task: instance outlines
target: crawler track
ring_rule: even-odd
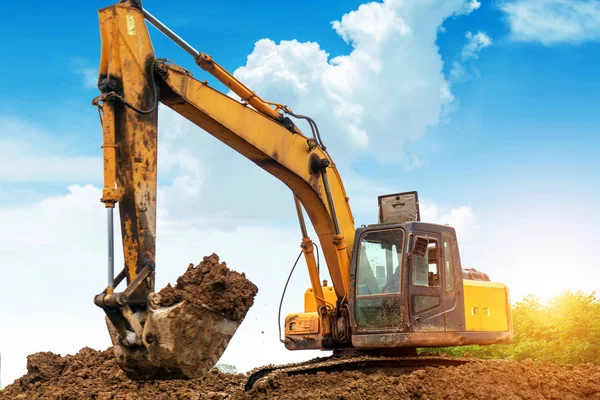
[[[441,367],[462,365],[474,361],[470,359],[458,359],[441,357],[425,356],[396,357],[378,356],[356,356],[338,357],[330,356],[332,357],[319,358],[304,362],[263,368],[254,371],[249,377],[245,385],[245,391],[251,390],[255,384],[272,376],[280,374],[285,374],[289,376],[304,374],[315,374],[319,372],[338,372],[354,370],[359,370],[363,372],[373,372],[378,370],[382,370],[397,373],[404,373],[419,369],[426,367]]]

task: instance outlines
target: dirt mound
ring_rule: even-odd
[[[438,400],[445,399],[459,400],[464,399],[554,399],[559,400],[574,399],[600,399],[600,366],[588,364],[572,366],[526,362],[498,361],[477,361],[457,367],[429,367],[412,371],[401,375],[395,375],[378,372],[369,375],[358,371],[326,374],[321,372],[311,376],[279,376],[269,381],[257,384],[252,391],[243,395],[245,399],[269,399],[278,396],[283,399],[301,398],[306,399],[420,399]]]
[[[63,357],[47,352],[29,355],[27,365],[28,373],[0,392],[0,400],[36,400],[40,399],[51,400],[80,400],[89,399],[106,400],[111,399],[126,400],[149,399],[157,400],[178,399],[194,400],[199,399],[223,399],[230,398],[230,393],[241,391],[245,381],[243,375],[224,374],[215,370],[201,378],[192,380],[148,381],[133,381],[127,378],[114,360],[112,350],[100,351],[84,348],[77,354]]]
[[[231,320],[240,321],[244,318],[248,310],[253,304],[254,298],[258,291],[257,287],[245,277],[245,274],[230,270],[224,262],[219,263],[219,256],[214,254],[204,257],[197,267],[190,263],[186,272],[178,278],[175,286],[168,285],[159,292],[162,306],[169,306],[185,299],[193,303],[204,304],[221,313]]]
[[[110,349],[100,352],[85,347],[78,354],[62,357],[46,352],[28,356],[28,373],[0,393],[0,400],[35,400],[39,399],[60,400],[88,399],[105,400],[112,399],[125,400],[150,399],[154,400],[173,399],[230,399],[235,400],[280,398],[291,399],[473,399],[600,399],[600,366],[588,364],[565,366],[544,363],[495,361],[478,361],[457,367],[419,369],[396,375],[379,372],[368,374],[359,371],[291,377],[279,375],[259,384],[251,391],[246,393],[242,390],[246,379],[242,374],[226,374],[214,370],[200,379],[161,381],[133,381],[127,378],[119,368],[113,358]]]

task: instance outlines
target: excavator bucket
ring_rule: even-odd
[[[134,312],[127,303],[116,309],[105,308],[107,324],[117,362],[129,378],[138,380],[151,379],[182,379],[197,378],[210,370],[218,361],[252,305],[258,289],[244,274],[229,270],[224,262],[220,264],[217,254],[205,257],[198,266],[190,265],[173,288],[169,285],[157,293],[150,293],[147,298],[146,308]]]
[[[238,327],[240,322],[230,320],[208,306],[200,305],[184,300],[171,306],[147,311],[143,325],[142,345],[132,345],[120,339],[119,334],[107,317],[107,322],[117,363],[130,379],[180,379],[197,378],[210,370],[220,358]]]

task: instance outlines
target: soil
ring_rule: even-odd
[[[335,373],[321,373],[311,376],[278,377],[268,382],[259,382],[244,398],[251,399],[291,398],[314,399],[428,399],[432,400],[443,399],[459,400],[464,399],[554,399],[559,400],[574,399],[600,399],[600,366],[588,364],[574,366],[527,362],[501,361],[477,361],[456,367],[428,367],[397,376],[379,372],[368,375],[359,371]]]
[[[190,264],[186,272],[178,278],[175,286],[168,285],[159,292],[162,306],[169,306],[185,299],[193,303],[203,304],[219,312],[229,319],[238,322],[242,321],[252,304],[259,288],[246,278],[245,274],[230,270],[224,262],[219,262],[219,255],[213,254],[205,257],[197,266]]]
[[[504,361],[477,361],[457,367],[427,367],[396,376],[378,372],[367,374],[359,371],[311,375],[300,375],[291,377],[279,375],[257,384],[252,391],[245,393],[243,387],[246,377],[242,374],[225,374],[214,369],[202,378],[189,380],[151,381],[133,381],[127,378],[114,361],[111,350],[101,351],[84,348],[77,354],[63,357],[47,352],[33,354],[28,357],[28,373],[0,392],[0,400],[35,400],[39,399],[62,400],[87,399],[105,400],[112,399],[128,400],[147,399],[157,400],[170,399],[230,399],[235,400],[258,399],[430,399],[600,399],[600,366],[588,364],[574,365],[559,365],[544,363]]]
[[[28,373],[0,392],[0,400],[77,400],[91,399],[102,400],[114,399],[125,400],[150,399],[155,400],[171,400],[221,399],[230,398],[231,391],[241,391],[244,383],[243,375],[224,374],[215,369],[201,378],[192,380],[178,380],[134,381],[127,378],[116,363],[111,348],[101,352],[89,348],[84,348],[76,354],[63,357],[48,352],[36,353],[28,356],[27,365]]]

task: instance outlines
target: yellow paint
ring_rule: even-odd
[[[319,334],[319,317],[317,312],[309,312],[307,313],[303,313],[291,314],[287,316],[285,322],[285,332],[286,336],[292,334],[292,335],[305,334]]]
[[[314,293],[312,289],[310,288],[305,291],[304,297],[304,312],[316,312],[317,310]],[[331,286],[321,286],[325,302],[331,307],[334,308],[336,303],[336,294],[334,288]]]
[[[464,294],[466,329],[468,331],[492,331],[503,332],[509,330],[509,309],[507,288],[504,284],[491,282],[481,281],[463,280]]]

